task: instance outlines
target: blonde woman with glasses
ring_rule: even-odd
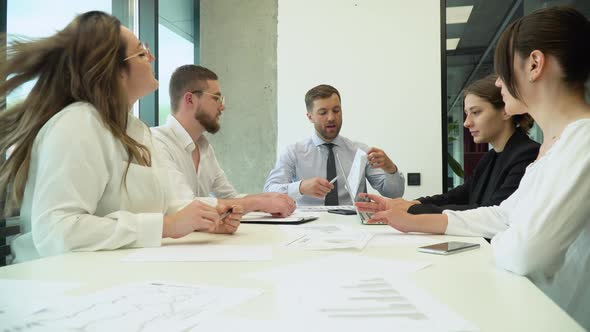
[[[198,201],[174,201],[164,170],[153,152],[149,128],[130,113],[133,104],[140,98],[154,91],[158,86],[151,64],[155,59],[146,46],[113,16],[95,11],[79,15],[66,27],[52,36],[38,40],[12,43],[7,50],[7,59],[0,64],[0,76],[9,78],[0,84],[0,94],[6,95],[28,81],[36,79],[33,89],[22,102],[7,109],[5,103],[0,114],[0,155],[5,155],[9,147],[15,148],[0,169],[0,190],[11,192],[10,203],[20,207],[22,234],[13,240],[12,248],[15,261],[19,262],[72,251],[90,251],[115,249],[123,247],[158,247],[164,237],[178,238],[195,231],[234,233],[239,225],[241,208],[237,206],[223,220],[220,215],[231,207],[223,206],[212,207]]]

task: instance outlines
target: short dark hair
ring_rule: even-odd
[[[494,84],[499,76],[492,74],[475,81],[465,88],[463,94],[465,99],[469,93],[486,100],[488,102],[498,111],[502,110],[505,106],[501,93],[501,89]],[[514,125],[522,130],[527,134],[535,122],[529,114],[519,114],[512,116],[512,118]]]
[[[208,87],[207,80],[218,80],[218,76],[211,70],[201,66],[191,64],[178,67],[173,73],[170,80],[169,89],[171,108],[173,114],[177,112],[180,100],[187,91],[203,90]]]
[[[323,99],[328,98],[335,94],[337,95],[340,101],[341,101],[340,95],[337,89],[332,86],[325,84],[320,85],[316,86],[308,91],[305,96],[305,101],[306,107],[308,112],[311,112],[313,108],[313,101],[317,99]]]
[[[588,40],[590,33],[590,22],[578,11],[570,7],[551,7],[537,10],[528,15],[521,17],[509,25],[499,38],[495,52],[494,62],[496,72],[505,84],[509,92],[518,99],[520,95],[513,75],[514,71],[513,65],[516,52],[522,56],[527,56],[534,50],[539,50],[556,58],[562,68],[564,75],[563,80],[575,89],[584,89],[584,85],[590,73],[590,62],[587,57],[590,52],[590,44]]]

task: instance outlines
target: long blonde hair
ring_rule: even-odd
[[[79,15],[64,29],[49,37],[31,41],[15,41],[6,48],[6,61],[0,62],[0,78],[8,78],[0,84],[0,96],[5,96],[26,82],[37,79],[33,88],[24,101],[7,109],[5,99],[0,105],[0,156],[4,157],[11,146],[15,148],[5,162],[0,164],[0,191],[10,191],[8,199],[9,204],[20,205],[28,176],[34,139],[46,122],[72,102],[83,101],[92,104],[98,111],[104,124],[126,149],[129,158],[128,165],[133,160],[141,165],[151,166],[151,156],[147,147],[134,140],[126,134],[129,106],[127,94],[120,80],[120,72],[127,69],[124,60],[127,47],[121,37],[121,22],[112,16],[102,12],[93,11]]]

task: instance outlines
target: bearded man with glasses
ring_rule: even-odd
[[[228,180],[216,159],[214,149],[203,134],[204,132],[217,133],[220,128],[219,119],[225,109],[225,98],[221,93],[217,75],[212,71],[204,67],[195,65],[185,65],[176,69],[172,75],[169,88],[171,104],[171,113],[168,117],[166,124],[151,129],[158,154],[165,162],[179,199],[187,199],[196,197],[200,200],[213,205],[220,203],[230,206],[239,205],[246,211],[261,211],[284,217],[290,215],[296,207],[295,202],[286,194],[269,193],[246,195],[238,193]]]

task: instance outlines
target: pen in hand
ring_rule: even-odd
[[[224,219],[230,214],[233,212],[233,207],[229,209],[224,213],[220,216],[220,220],[223,221],[223,219]]]
[[[339,176],[335,176],[332,180],[329,181],[330,184],[333,184],[337,181],[338,177]]]

